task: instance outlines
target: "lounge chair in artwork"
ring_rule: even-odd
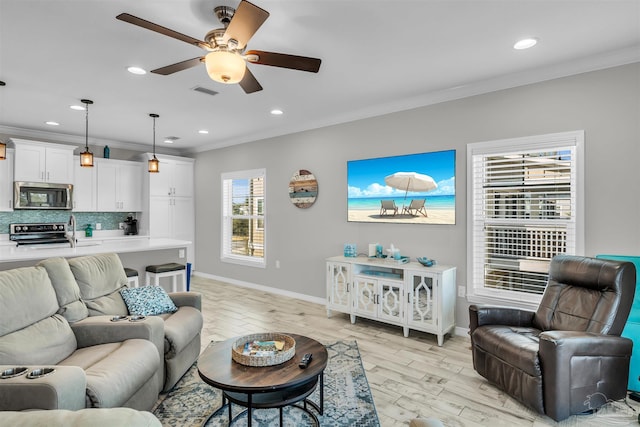
[[[398,208],[395,203],[394,200],[381,200],[381,203],[380,216],[385,215],[391,215],[395,216],[398,212]]]
[[[416,217],[419,213],[426,217],[428,216],[425,206],[425,199],[413,199],[409,206],[403,208],[403,214],[405,213]]]

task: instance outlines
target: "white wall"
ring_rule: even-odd
[[[344,242],[357,243],[361,253],[369,242],[393,243],[402,249],[403,255],[432,257],[444,264],[457,265],[457,285],[466,285],[466,143],[575,130],[585,130],[586,164],[586,256],[601,253],[640,254],[640,63],[593,72],[348,123],[201,153],[196,157],[196,264],[200,272],[322,298],[325,294],[325,257],[342,254]],[[347,223],[346,160],[443,150],[456,149],[456,225],[436,225]],[[267,269],[245,267],[220,262],[220,176],[222,172],[265,167],[267,172]],[[319,183],[319,197],[310,209],[297,209],[288,200],[288,184],[291,176],[297,169],[306,169],[314,173]],[[468,327],[467,302],[459,297],[455,322],[461,327]],[[280,260],[281,268],[276,270],[275,261]]]

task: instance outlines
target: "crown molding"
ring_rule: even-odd
[[[85,144],[85,137],[76,135],[29,129],[0,125],[0,136],[5,136],[8,138],[23,138],[40,141],[65,144],[70,145],[76,145],[82,148]],[[120,141],[88,137],[89,146],[104,146],[108,145],[112,148],[126,149],[143,153],[149,151],[150,145],[131,142]],[[180,156],[182,152],[178,150],[163,147],[162,151],[158,150],[156,151],[172,155]]]
[[[269,132],[263,132],[222,142],[205,145],[191,149],[191,152],[202,152],[285,135],[374,117],[460,99],[551,80],[640,62],[640,48],[636,45],[630,47],[584,58],[578,58],[548,66],[535,68],[508,74],[485,80],[465,83],[454,87],[422,94],[394,102],[379,104],[302,125],[275,129]]]

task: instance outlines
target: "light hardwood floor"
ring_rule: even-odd
[[[446,337],[443,347],[438,347],[436,336],[411,330],[409,338],[403,337],[401,328],[359,318],[355,324],[351,324],[348,315],[335,313],[328,319],[325,306],[296,299],[228,284],[193,275],[190,290],[202,293],[204,322],[202,345],[203,350],[211,340],[222,340],[251,333],[270,331],[289,332],[308,336],[322,342],[352,339],[357,341],[382,427],[407,426],[410,419],[417,417],[436,417],[441,419],[447,427],[460,426],[576,426],[637,425],[637,414],[622,403],[617,402],[610,404],[606,411],[590,416],[572,417],[560,423],[532,412],[488,383],[473,370],[469,338],[460,336]],[[640,405],[630,402],[638,412]]]

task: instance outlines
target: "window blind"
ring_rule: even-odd
[[[536,145],[535,138],[528,138],[523,145],[512,140],[504,144],[495,143],[488,147],[474,147],[470,156],[471,213],[470,252],[473,293],[480,295],[496,295],[502,298],[521,300],[523,295],[542,295],[547,282],[549,263],[552,257],[560,253],[576,253],[577,243],[577,221],[579,208],[577,185],[578,155],[576,134],[568,133],[562,137]]]

